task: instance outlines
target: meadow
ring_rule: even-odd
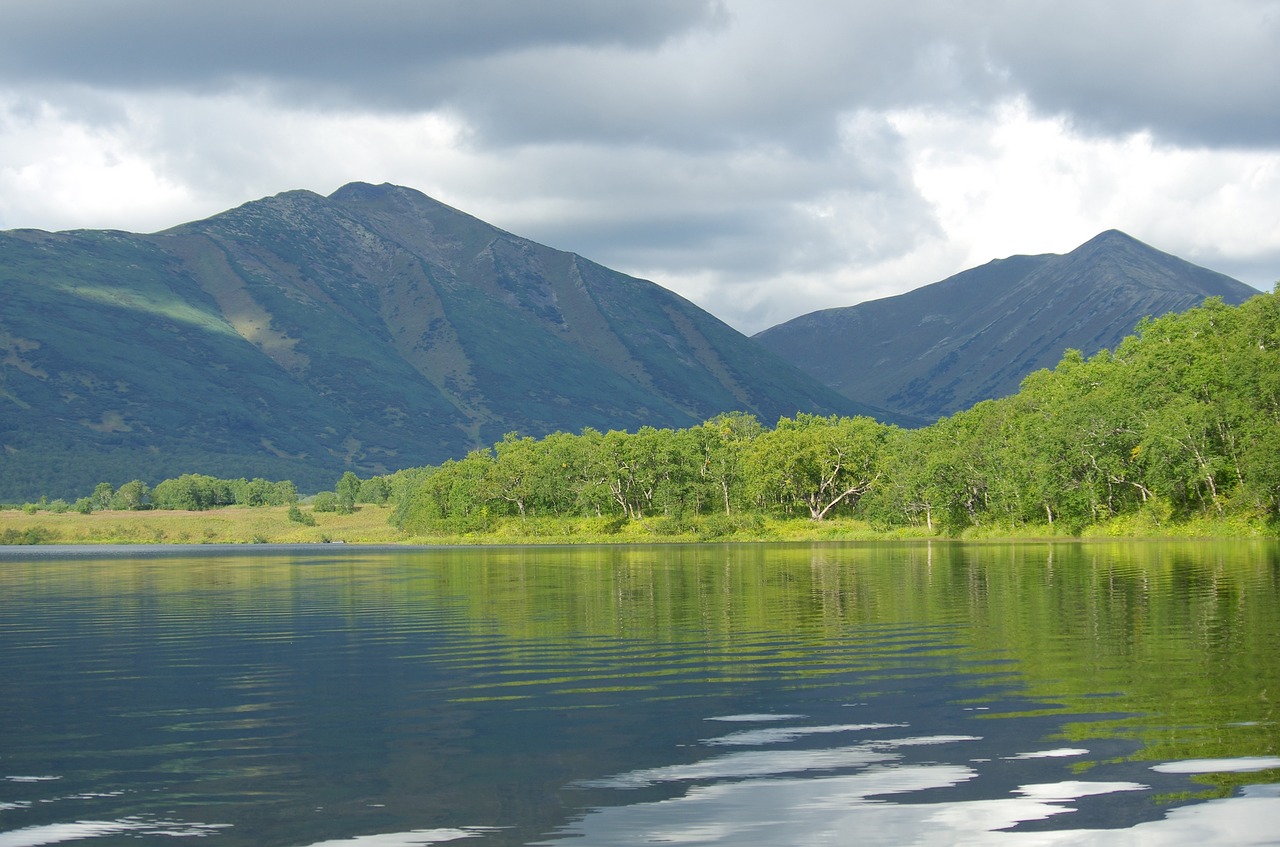
[[[42,544],[107,545],[134,544],[303,544],[326,543],[458,545],[689,543],[693,542],[884,541],[955,537],[967,540],[1093,538],[1261,538],[1273,536],[1272,527],[1264,522],[1204,516],[1173,524],[1152,524],[1130,516],[1091,526],[1075,537],[1060,526],[994,525],[968,528],[959,533],[929,532],[920,527],[882,528],[856,518],[836,518],[819,521],[748,516],[732,522],[717,516],[698,516],[680,521],[664,517],[636,520],[609,518],[506,518],[493,520],[483,532],[415,534],[392,526],[393,506],[364,504],[351,513],[303,511],[316,525],[302,524],[289,518],[289,507],[229,507],[199,511],[173,510],[101,510],[89,514],[0,510],[0,545]]]

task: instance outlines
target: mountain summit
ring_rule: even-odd
[[[995,261],[901,295],[807,314],[757,334],[754,340],[848,397],[927,423],[985,400],[1014,393],[1026,374],[1056,365],[1067,348],[1089,354],[1115,346],[1145,317],[1185,310],[1215,296],[1235,305],[1258,293],[1248,285],[1157,250],[1121,232],[1105,231],[1068,254],[1021,255]]]
[[[326,197],[307,191],[290,191],[159,233],[9,231],[0,234],[0,500],[85,493],[98,481],[156,480],[186,472],[292,479],[305,489],[327,488],[347,468],[365,475],[444,461],[496,442],[509,430],[537,437],[558,430],[688,426],[729,410],[752,412],[768,423],[786,414],[870,412],[792,367],[686,300],[657,285],[512,235],[406,187],[354,183]]]

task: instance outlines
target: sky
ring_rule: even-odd
[[[1066,251],[1113,227],[1156,247],[1269,291],[1280,278],[1280,0],[910,0],[250,0],[0,0],[0,228],[94,228],[154,232],[290,189],[330,193],[350,181],[403,184],[514,233],[669,287],[747,334],[808,312],[898,294],[1007,255]]]

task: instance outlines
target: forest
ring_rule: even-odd
[[[1187,312],[1146,320],[1116,348],[1087,358],[1070,350],[1055,368],[1029,374],[1016,395],[984,402],[921,429],[904,429],[864,417],[824,417],[801,413],[768,426],[744,413],[727,413],[688,429],[558,432],[539,439],[509,433],[500,442],[459,459],[362,480],[350,472],[311,501],[314,511],[351,511],[360,503],[390,504],[392,524],[411,536],[485,534],[499,526],[587,518],[598,536],[614,533],[629,522],[642,522],[653,534],[748,535],[764,518],[822,521],[837,517],[860,520],[879,530],[954,536],[978,527],[996,532],[1042,528],[1053,534],[1078,534],[1095,525],[1115,525],[1139,535],[1200,519],[1275,531],[1280,525],[1280,286],[1235,307],[1213,299]],[[114,490],[107,482],[74,504],[28,504],[28,509],[203,509],[226,505],[290,505],[291,520],[302,520],[293,483],[186,475],[150,487],[136,479]]]
[[[823,520],[832,516],[857,517],[883,528],[914,526],[927,532],[953,534],[974,526],[1041,526],[1068,533],[1133,515],[1149,528],[1203,516],[1276,524],[1280,502],[1280,287],[1234,308],[1212,299],[1191,311],[1146,320],[1116,349],[1086,358],[1070,350],[1055,368],[1029,374],[1016,395],[984,402],[924,428],[909,431],[868,419],[799,415],[768,428],[744,414],[724,414],[693,428],[553,434],[538,440],[510,434],[494,446],[441,465],[393,473],[382,485],[396,504],[393,522],[412,533],[483,532],[501,518],[592,516],[615,521],[667,520],[675,531],[693,516],[712,516],[735,525],[762,515]]]

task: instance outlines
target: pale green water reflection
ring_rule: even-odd
[[[1275,698],[1280,689],[1280,545],[1240,543],[727,545],[587,548],[171,550],[70,556],[58,550],[4,550],[0,561],[0,845],[161,843],[197,836],[225,845],[395,847],[440,843],[719,844],[1280,844],[1280,733]]]

